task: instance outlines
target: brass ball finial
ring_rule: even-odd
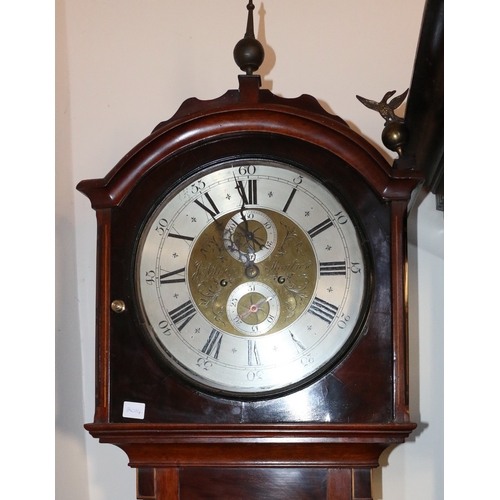
[[[261,43],[255,38],[253,20],[253,11],[255,7],[253,4],[253,0],[249,0],[247,7],[248,13],[246,32],[243,39],[240,40],[236,45],[233,52],[234,59],[237,65],[248,75],[252,75],[254,71],[258,70],[264,59],[264,49]]]
[[[384,128],[382,134],[382,140],[384,145],[390,150],[398,153],[400,158],[403,154],[403,150],[404,146],[408,143],[409,139],[409,132],[407,128],[404,123],[396,122],[388,122]]]

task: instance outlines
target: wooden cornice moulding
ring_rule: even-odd
[[[352,467],[377,467],[380,454],[391,444],[402,443],[415,427],[415,423],[385,425],[347,425],[327,424],[307,425],[301,424],[237,425],[133,424],[88,424],[84,426],[99,442],[117,445],[127,453],[132,467],[206,466],[217,467],[233,466],[244,467],[295,467],[299,465],[305,467],[331,467],[348,465]]]
[[[187,148],[191,148],[245,133],[264,134],[282,136],[326,149],[356,169],[382,200],[407,200],[417,185],[424,180],[420,171],[393,169],[376,149],[366,140],[351,128],[339,117],[324,110],[316,99],[307,94],[291,100],[275,96],[268,91],[259,90],[260,99],[255,104],[237,101],[238,91],[231,91],[223,97],[209,101],[189,99],[170,120],[160,123],[151,134],[130,151],[104,178],[86,180],[79,183],[77,188],[91,200],[93,208],[98,209],[119,206],[141,178],[160,163]]]

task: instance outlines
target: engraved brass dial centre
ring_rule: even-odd
[[[241,211],[235,211],[224,215],[212,222],[194,242],[187,268],[189,288],[194,302],[205,317],[215,327],[236,335],[255,335],[268,334],[284,329],[293,322],[306,310],[312,299],[316,285],[318,271],[314,251],[309,238],[294,222],[284,215],[274,211],[261,209],[257,210],[245,210],[245,220],[241,220]],[[246,324],[247,318],[236,318],[232,321],[228,315],[229,305],[239,287],[247,283],[257,282],[270,291],[255,300],[254,304],[272,294],[276,303],[281,305],[275,312],[276,318],[266,324],[268,327],[250,331],[245,327],[239,327],[240,323]],[[263,316],[265,310],[272,306],[273,301],[268,300],[260,306],[254,317]],[[242,294],[237,298],[242,305],[245,301]]]

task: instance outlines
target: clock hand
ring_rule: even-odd
[[[258,313],[261,309],[262,311],[261,306],[265,303],[269,302],[274,296],[269,296],[269,297],[261,299],[254,304],[253,304],[243,313],[238,316],[242,319],[247,318],[250,314],[254,313]]]
[[[252,242],[259,246],[259,250],[264,247],[261,237],[259,242],[255,234],[255,233],[259,228],[252,232],[249,227],[249,222],[245,215],[246,205],[246,199],[241,182],[237,181],[235,175],[234,177],[235,183],[237,191],[242,201],[241,207],[239,211],[242,220],[244,224],[244,235],[247,242],[248,243]],[[252,248],[251,252],[255,252],[255,248]],[[249,244],[249,250],[251,247]]]
[[[248,255],[249,254],[253,254],[254,250],[250,248],[249,244],[249,234],[251,235],[250,239],[254,239],[253,234],[249,232],[248,223],[243,211],[245,208],[243,194],[239,189],[241,185],[236,182],[236,186],[243,202],[240,213],[242,218],[245,223],[245,230],[242,232],[248,247],[249,246],[249,253],[244,253],[239,250],[242,246],[234,241],[230,230],[223,226],[220,220],[221,219],[215,216],[219,213],[218,210],[213,211],[207,208],[199,199],[195,199],[194,203],[201,207],[208,213],[209,213],[215,224],[225,247],[234,252],[235,251],[239,253],[242,257],[245,256],[244,262],[245,266],[251,265],[256,258]],[[231,219],[235,225],[236,229],[240,225],[233,217]],[[209,201],[215,209],[213,203],[207,193],[206,195],[209,199]]]
[[[230,220],[235,224],[234,232],[229,229],[224,229],[222,233],[222,239],[227,250],[234,256],[235,252],[238,255],[237,259],[246,266],[252,265],[255,259],[255,254],[254,249],[248,246],[248,241],[244,231],[240,231],[238,227],[239,223],[232,217]],[[245,243],[248,250],[244,251],[245,247]]]
[[[246,208],[245,206],[246,200],[246,195],[245,195],[241,181],[237,181],[236,177],[233,172],[236,189],[242,201],[242,203],[240,211],[242,217],[245,222],[247,220],[246,219],[243,212]]]
[[[233,234],[233,242],[241,249],[246,243],[247,253],[254,253],[264,248],[265,244],[265,240],[255,234],[258,231],[263,228],[257,227],[254,231],[246,230],[237,226]],[[232,221],[236,223],[233,217]]]
[[[246,205],[246,201],[247,199],[245,194],[243,188],[241,181],[237,181],[235,175],[234,178],[236,185],[236,189],[242,201],[241,207],[239,212],[240,212],[241,217],[244,224],[245,229],[244,233],[247,240],[253,241],[260,245],[261,249],[263,245],[257,242],[254,236],[254,232],[250,231],[249,226],[249,222],[245,215],[245,211],[247,210]]]
[[[247,243],[251,242],[258,246],[259,250],[263,248],[265,244],[265,242],[262,238],[258,237],[257,237],[255,233],[260,229],[262,229],[259,227],[257,228],[256,228],[254,232],[249,231],[245,234],[246,240],[247,238]],[[254,252],[256,247],[252,247]]]

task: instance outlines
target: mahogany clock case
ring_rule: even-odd
[[[390,204],[380,198],[365,179],[353,168],[333,153],[308,141],[285,135],[242,130],[235,133],[206,138],[193,146],[181,149],[159,161],[143,175],[121,203],[111,209],[110,246],[110,298],[123,300],[127,307],[122,314],[110,313],[109,421],[115,423],[132,421],[122,416],[124,401],[145,403],[144,423],[261,423],[272,422],[289,423],[298,421],[352,423],[386,423],[393,420],[393,347],[391,293],[391,215]],[[185,177],[218,161],[237,159],[241,157],[282,161],[303,169],[319,179],[348,207],[362,237],[368,272],[365,277],[369,291],[356,335],[337,359],[313,380],[287,394],[265,399],[236,398],[205,391],[191,384],[167,365],[146,337],[138,310],[135,282],[135,261],[138,242],[145,222],[162,198]]]
[[[232,495],[234,484],[240,497],[261,498],[260,490],[276,498],[298,494],[298,489],[274,489],[274,485],[299,483],[307,488],[301,498],[370,499],[371,472],[385,447],[402,442],[416,426],[409,421],[406,343],[406,216],[411,197],[423,176],[418,172],[390,167],[380,153],[339,118],[324,111],[312,96],[285,100],[260,89],[259,77],[240,76],[240,88],[212,101],[187,100],[171,119],[158,125],[152,133],[125,156],[104,178],[81,181],[77,188],[89,198],[97,216],[96,403],[94,422],[84,427],[102,442],[116,444],[128,454],[130,466],[138,468],[137,497],[164,500],[174,498],[203,498],[204,486],[217,482],[219,490]],[[148,337],[140,310],[136,273],[141,237],[150,217],[166,195],[191,176],[222,162],[253,159],[288,164],[317,178],[339,200],[356,227],[364,256],[365,292],[362,311],[352,337],[332,363],[299,386],[271,397],[251,398],[206,391],[169,367]],[[122,416],[125,401],[145,404],[144,418],[140,421]],[[123,312],[112,311],[111,304],[118,300],[126,304]]]

